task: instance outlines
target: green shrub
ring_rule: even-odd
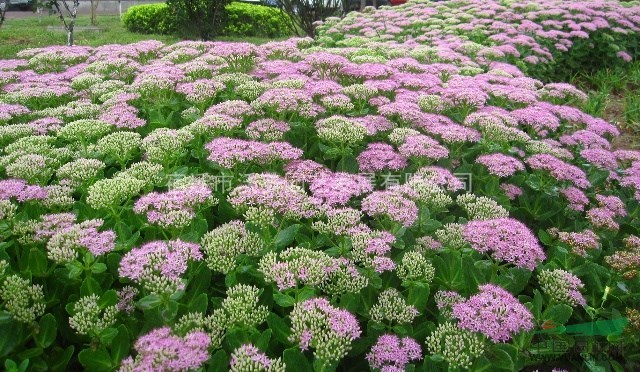
[[[174,20],[166,3],[157,3],[155,4],[146,4],[129,7],[122,20],[125,28],[129,31],[134,32],[148,34],[170,34],[176,31]]]
[[[237,2],[226,5],[227,17],[224,29],[220,32],[224,35],[247,36],[276,37],[288,35],[288,29],[284,17],[278,9],[259,5],[255,5]],[[123,16],[123,24],[128,31],[140,33],[171,34],[177,32],[176,18],[167,4],[162,3],[131,6]]]
[[[225,35],[251,36],[270,37],[275,37],[287,35],[288,31],[287,25],[282,14],[278,9],[260,5],[256,5],[237,2],[233,2],[226,7],[228,14],[228,19],[227,26],[224,31]]]
[[[166,0],[167,5],[173,15],[176,26],[176,31],[179,36],[192,39],[210,40],[215,36],[221,34],[226,25],[227,19],[226,7],[232,0]]]

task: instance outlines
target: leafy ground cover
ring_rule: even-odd
[[[353,37],[335,40],[332,27],[348,28],[348,20],[328,20],[325,35],[316,40],[298,38],[262,44],[187,41],[170,44],[150,40],[118,45],[30,48],[0,62],[0,356],[8,370],[249,370],[516,370],[532,368],[635,370],[639,364],[640,152],[611,147],[622,135],[616,126],[585,109],[594,98],[571,85],[527,76],[532,66],[510,64],[514,50],[528,54],[533,47],[502,41],[500,55],[486,37],[476,42],[434,38],[416,43],[399,35],[406,22],[390,13],[377,41],[361,29],[349,30]],[[592,22],[637,32],[640,10],[603,3],[586,3],[572,12],[575,26],[588,33]],[[547,2],[530,12],[562,13],[555,2]],[[555,51],[540,49],[550,56],[533,64],[552,65]],[[610,89],[613,95],[635,83],[628,81]],[[464,8],[468,1],[452,1],[445,7]],[[601,18],[601,7],[614,9]]]

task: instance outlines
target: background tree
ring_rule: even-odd
[[[0,0],[0,27],[2,27],[2,25],[5,19],[5,14],[9,6],[8,0]]]
[[[204,40],[208,40],[217,35],[223,30],[227,20],[225,6],[232,2],[229,0],[167,0],[167,4],[174,15],[178,32],[182,36],[186,38],[192,38]]]
[[[341,10],[343,10],[343,3],[348,3],[348,1],[338,0],[277,0],[278,5],[283,12],[289,17],[283,17],[288,20],[289,27],[296,35],[300,36],[302,31],[308,36],[315,36],[316,21],[322,21],[328,17],[333,16],[340,15]]]
[[[97,8],[99,4],[99,0],[91,0],[91,25],[96,26],[97,24]]]
[[[67,33],[67,45],[72,46],[74,41],[74,37],[73,35],[79,2],[79,0],[73,0],[72,2],[69,0],[42,0],[42,6],[49,9],[54,9],[58,15],[64,26]]]

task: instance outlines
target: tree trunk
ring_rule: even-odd
[[[360,11],[363,11],[366,6],[366,0],[360,0]]]
[[[99,0],[91,0],[91,24],[92,26],[96,26],[97,24],[97,9],[99,2]]]
[[[70,25],[70,26],[67,33],[67,45],[69,46],[73,46],[73,25]]]
[[[0,28],[3,24],[5,19],[5,14],[8,7],[9,6],[8,1],[9,0],[0,0]]]

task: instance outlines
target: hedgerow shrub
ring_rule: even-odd
[[[233,2],[225,7],[227,13],[224,27],[221,33],[225,35],[252,36],[275,37],[283,36],[288,33],[287,24],[279,10],[264,6]],[[144,33],[169,34],[177,32],[175,17],[167,4],[163,3],[151,4],[138,5],[130,7],[123,17],[123,22],[126,29],[132,32]]]
[[[168,7],[165,3],[159,3],[155,4],[148,4],[131,6],[123,16],[122,20],[125,28],[132,32],[151,34],[170,34],[175,32],[175,25],[170,11]]]
[[[228,14],[227,28],[222,32],[227,35],[258,36],[273,37],[283,36],[288,33],[287,26],[282,14],[278,9],[265,6],[248,4],[245,3],[233,2],[226,7]]]

